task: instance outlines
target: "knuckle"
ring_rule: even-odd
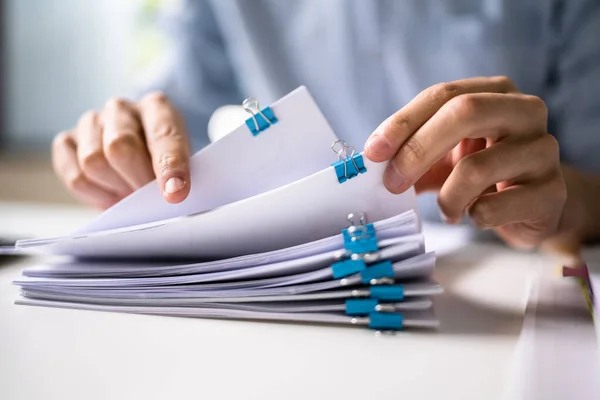
[[[461,120],[468,120],[474,118],[477,114],[480,106],[480,102],[476,96],[469,94],[461,95],[452,99],[447,103],[447,107],[451,113]]]
[[[541,139],[544,147],[544,156],[554,161],[558,162],[560,158],[560,146],[558,140],[554,136],[549,134],[545,134]]]
[[[468,173],[463,176],[467,184],[471,186],[480,188],[486,186],[488,186],[486,180],[486,175],[487,175],[483,169],[471,169]]]
[[[422,143],[417,139],[413,136],[408,139],[403,145],[399,153],[398,161],[399,161],[401,165],[398,165],[399,169],[403,171],[405,170],[404,166],[408,166],[421,163],[425,158],[425,149]]]
[[[149,133],[154,141],[165,139],[179,138],[178,132],[175,126],[169,123],[161,123],[156,126],[153,131]]]
[[[103,150],[95,150],[84,155],[80,160],[80,166],[82,170],[86,173],[91,173],[100,171],[104,170],[107,166],[107,161],[102,151]]]
[[[80,171],[68,177],[65,181],[67,188],[72,191],[80,191],[84,190],[87,184],[87,180],[83,172]]]
[[[443,82],[434,85],[430,88],[430,92],[432,100],[439,102],[445,103],[456,96],[460,95],[460,88],[458,84],[454,82]]]
[[[78,121],[78,125],[81,125],[91,123],[95,121],[98,117],[98,112],[95,110],[88,110],[82,114]]]
[[[527,101],[535,111],[537,116],[541,119],[546,120],[548,116],[548,109],[546,104],[543,99],[537,96],[531,95],[525,95],[525,98]]]
[[[483,158],[476,155],[471,155],[460,160],[455,167],[461,178],[469,186],[479,187],[487,184],[486,163]]]
[[[52,141],[52,145],[53,151],[55,151],[60,148],[64,148],[64,147],[68,146],[70,139],[68,132],[64,131],[56,135]]]
[[[411,118],[405,113],[400,114],[388,120],[387,125],[386,123],[385,131],[390,132],[395,136],[401,136],[404,134],[410,133],[411,131],[410,127],[411,123]]]
[[[157,165],[159,172],[161,176],[165,176],[169,172],[173,170],[181,167],[183,163],[182,158],[177,155],[170,153],[165,153],[160,156],[158,160]]]
[[[128,103],[126,100],[120,97],[110,97],[105,104],[104,108],[112,110],[117,109],[121,109],[126,107]]]
[[[142,98],[140,102],[141,103],[148,103],[163,104],[168,103],[168,96],[164,93],[160,91],[155,91],[150,93],[149,93]]]
[[[500,76],[495,76],[491,78],[494,81],[504,87],[506,87],[512,89],[516,88],[514,83],[508,76],[502,75],[498,75]]]
[[[481,200],[476,200],[469,210],[469,215],[471,219],[476,226],[481,229],[489,228],[494,226],[493,220],[495,211],[493,205],[489,202]]]
[[[437,202],[439,208],[444,218],[453,219],[456,217],[456,207],[452,206],[454,202],[451,197],[444,193],[440,193],[438,197]]]
[[[108,161],[112,163],[120,163],[130,158],[139,151],[141,150],[139,140],[133,135],[124,133],[126,134],[118,134],[106,144],[105,155]]]
[[[560,149],[559,144],[555,137],[550,134],[546,133],[539,136],[531,137],[526,139],[526,141],[520,143],[524,145],[519,149],[520,157],[524,159],[527,158],[527,162],[531,168],[535,167],[535,171],[534,175],[538,176],[543,174],[547,174],[554,170],[558,170],[557,166],[560,164]]]

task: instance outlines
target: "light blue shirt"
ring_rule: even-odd
[[[586,170],[600,172],[600,1],[592,0],[215,0],[188,0],[169,18],[166,25],[172,36],[173,64],[166,79],[155,86],[172,97],[182,111],[197,148],[207,143],[206,126],[212,112],[223,104],[239,104],[246,97],[257,97],[265,106],[300,85],[306,85],[339,137],[360,148],[379,123],[403,106],[422,90],[435,83],[477,76],[508,75],[521,91],[543,97],[549,108],[549,130],[560,142],[563,160]]]

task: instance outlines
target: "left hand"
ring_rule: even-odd
[[[566,185],[562,174],[557,141],[547,131],[547,107],[540,98],[520,93],[509,79],[505,77],[467,79],[435,85],[423,91],[404,107],[381,124],[369,139],[365,147],[365,155],[374,162],[390,161],[383,180],[390,192],[401,193],[414,185],[418,192],[434,190],[439,191],[438,204],[447,223],[459,223],[466,211],[479,228],[495,230],[503,240],[514,247],[527,248],[535,247],[556,233],[560,223],[567,197]]]

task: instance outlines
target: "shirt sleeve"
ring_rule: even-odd
[[[240,98],[238,87],[222,35],[209,1],[203,0],[182,0],[177,8],[167,13],[162,21],[169,40],[167,66],[161,75],[153,82],[143,89],[143,93],[158,90],[165,92],[183,116],[194,152],[209,143],[207,131],[208,122],[213,112],[222,105],[238,103]]]
[[[555,3],[554,16],[551,26],[555,33],[552,57],[553,61],[549,76],[549,84],[552,91],[547,100],[549,111],[549,131],[556,136],[560,144],[562,161],[588,172],[600,173],[600,2],[595,0],[564,0]]]

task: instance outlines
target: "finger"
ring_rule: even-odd
[[[131,188],[136,189],[146,184],[154,179],[154,175],[136,107],[131,103],[119,98],[115,98],[108,101],[103,111],[103,143],[104,153],[110,165]]]
[[[53,146],[53,166],[55,171],[61,180],[65,185],[77,198],[86,203],[102,209],[106,209],[114,204],[119,200],[118,196],[99,187],[90,181],[79,167],[77,156],[77,150],[75,141],[70,134],[65,132],[60,134],[54,139]]]
[[[163,93],[154,93],[145,97],[139,104],[140,113],[148,147],[157,181],[165,199],[171,203],[177,203],[183,201],[187,196],[190,190],[189,153],[188,139],[182,119]]]
[[[501,182],[509,181],[513,184],[525,183],[546,176],[551,171],[557,169],[559,157],[559,150],[557,140],[547,134],[538,138],[525,142],[523,140],[501,141],[488,148],[469,155],[459,161],[441,188],[438,198],[440,210],[448,222],[457,223],[461,220],[467,207],[482,193],[491,186]]]
[[[121,198],[126,196],[132,192],[131,188],[111,167],[104,154],[102,140],[102,126],[99,114],[94,111],[89,111],[82,116],[79,121],[76,128],[75,135],[77,142],[77,157],[80,168],[89,180],[99,187],[116,194]]]
[[[429,191],[439,191],[452,171],[454,167],[460,160],[468,155],[486,148],[486,139],[464,139],[452,151],[448,153],[437,162],[416,182],[414,186],[417,193],[423,193]]]
[[[517,88],[508,77],[480,77],[438,84],[425,89],[404,107],[384,121],[373,133],[365,145],[365,155],[374,162],[382,162],[391,159],[398,151],[403,143],[435,114],[445,104],[452,99],[463,94],[476,93],[507,93],[516,92]]]
[[[505,94],[479,93],[460,96],[449,102],[414,134],[404,142],[386,170],[384,180],[387,188],[394,193],[403,192],[411,186],[437,161],[449,152],[463,139],[487,138],[495,141],[507,135],[542,135],[546,133],[547,108],[539,97],[517,94]]]
[[[556,229],[560,220],[561,213],[555,210],[562,210],[566,196],[563,180],[557,178],[537,184],[528,184],[512,186],[496,193],[486,194],[474,201],[468,212],[474,223],[481,229],[488,229],[500,227],[511,224],[526,223],[529,227],[543,235]]]

